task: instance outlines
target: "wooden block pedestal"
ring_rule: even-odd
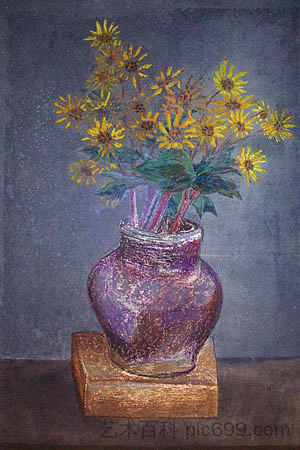
[[[151,378],[130,374],[112,365],[108,357],[107,346],[105,337],[102,333],[88,332],[80,332],[72,334],[72,360],[73,374],[79,397],[80,404],[83,412],[86,416],[91,416],[121,418],[140,418],[217,417],[218,396],[217,369],[212,338],[208,339],[199,353],[196,368],[188,374],[167,378]]]

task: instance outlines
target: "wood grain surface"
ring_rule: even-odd
[[[81,332],[72,334],[72,362],[73,374],[81,407],[84,415],[89,416],[125,418],[139,418],[212,417],[217,417],[218,397],[218,391],[217,368],[212,338],[208,339],[199,354],[195,369],[188,374],[167,378],[157,378],[143,377],[128,373],[113,365],[108,357],[107,346],[105,337],[102,333],[88,332]]]

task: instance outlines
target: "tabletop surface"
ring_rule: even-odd
[[[84,449],[90,446],[116,448],[189,448],[207,446],[216,447],[229,446],[234,449],[243,446],[268,446],[277,447],[300,446],[300,359],[281,359],[256,361],[250,360],[218,360],[219,398],[219,415],[217,419],[164,419],[160,420],[114,419],[84,417],[80,409],[73,380],[70,361],[44,360],[0,360],[0,380],[2,391],[0,422],[0,439],[1,449],[7,444],[29,444],[38,449],[41,444],[54,445],[57,449],[61,444],[70,448],[74,445]]]

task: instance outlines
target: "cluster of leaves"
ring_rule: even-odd
[[[223,153],[204,158],[198,163],[193,164],[187,154],[179,150],[161,153],[157,159],[151,158],[147,159],[142,163],[131,169],[131,173],[125,174],[121,174],[118,172],[111,172],[112,180],[105,185],[100,191],[102,196],[110,198],[114,200],[121,200],[127,190],[141,186],[146,184],[150,184],[161,192],[170,192],[174,194],[171,198],[165,214],[175,216],[181,199],[182,192],[186,190],[196,190],[198,194],[192,205],[195,209],[200,219],[204,213],[209,212],[217,216],[216,209],[213,202],[207,195],[217,193],[226,197],[231,198],[235,197],[241,199],[236,184],[226,176],[230,174],[241,174],[233,165],[235,161],[232,157],[232,152],[235,147],[228,147]]]

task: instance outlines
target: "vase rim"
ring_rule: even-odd
[[[120,231],[129,237],[137,239],[142,241],[155,243],[168,244],[174,244],[186,242],[187,240],[194,239],[202,239],[204,232],[202,227],[189,220],[187,222],[191,224],[197,228],[194,229],[180,232],[176,234],[158,233],[133,227],[129,225],[126,219],[120,223]]]

